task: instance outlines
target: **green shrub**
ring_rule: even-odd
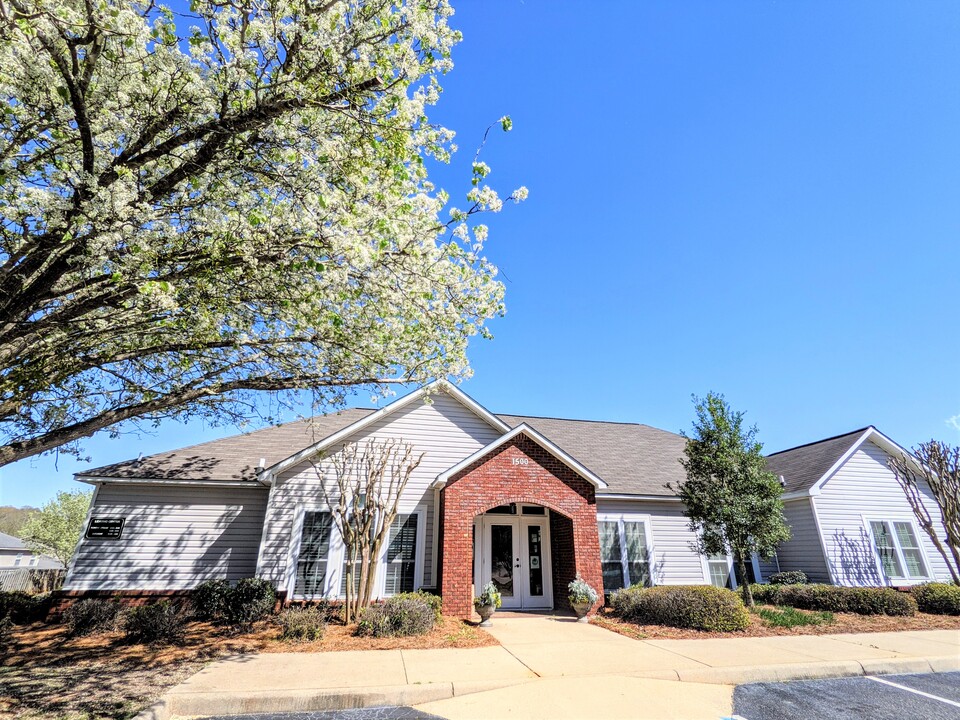
[[[68,626],[68,635],[72,637],[87,635],[96,632],[105,632],[115,630],[117,626],[122,609],[120,603],[114,600],[86,598],[78,601],[69,606],[62,615],[62,622]]]
[[[662,586],[650,588],[634,587],[617,591],[611,595],[611,605],[615,613],[627,620],[641,624],[653,624],[710,631],[737,631],[745,629],[749,624],[749,616],[739,596],[731,590],[709,586]]]
[[[155,644],[155,645],[168,644],[181,641],[184,637],[185,625],[185,615],[181,607],[168,601],[161,601],[154,604],[133,608],[126,612],[123,623],[126,641],[132,643]]]
[[[774,599],[780,596],[778,594],[781,586],[770,584],[761,584],[757,583],[750,586],[751,593],[756,603],[765,604],[780,604]]]
[[[769,583],[776,585],[784,585],[807,584],[808,580],[807,575],[801,571],[785,571],[772,574],[769,579]]]
[[[890,588],[862,587],[845,587],[821,584],[809,584],[805,585],[751,585],[755,601],[765,604],[780,605],[809,610],[836,612],[847,612],[865,615],[912,616],[917,610],[917,603],[910,595]]]
[[[223,618],[228,601],[232,592],[231,584],[225,579],[212,579],[204,582],[195,587],[191,594],[191,599],[195,614],[200,619],[204,620],[217,621]]]
[[[427,603],[431,608],[434,614],[436,623],[440,621],[442,617],[442,598],[438,595],[421,590],[409,593],[399,593],[393,596],[393,598],[412,598]]]
[[[0,592],[0,619],[7,617],[12,625],[29,623],[44,620],[51,606],[51,598],[50,594],[33,595],[20,591],[13,591],[9,592]]]
[[[931,582],[914,587],[911,592],[917,603],[920,611],[927,613],[950,615],[960,615],[960,586],[944,583]]]
[[[833,613],[824,611],[804,611],[789,607],[778,607],[774,609],[760,608],[756,611],[759,616],[771,626],[789,628],[800,626],[832,624],[835,620]]]
[[[228,624],[244,629],[249,629],[254,623],[267,617],[272,611],[276,601],[276,593],[271,583],[265,580],[256,578],[246,578],[238,581],[235,587],[233,587],[227,597],[223,612],[223,617]]]
[[[900,592],[892,588],[844,588],[847,594],[846,603],[847,612],[869,615],[911,616],[917,612],[918,606],[916,600],[908,593]]]
[[[297,607],[284,609],[275,619],[281,630],[279,639],[298,642],[322,640],[326,631],[328,618],[328,607],[324,606],[316,607]]]
[[[383,604],[371,607],[365,610],[358,624],[357,634],[362,636],[387,637],[418,635],[429,632],[435,625],[437,618],[434,607],[418,593],[407,593],[388,598]]]

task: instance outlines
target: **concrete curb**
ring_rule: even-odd
[[[185,717],[275,712],[322,711],[384,706],[410,706],[519,684],[530,680],[480,681],[427,683],[423,684],[330,689],[302,689],[248,692],[207,692],[185,693],[171,692],[135,716],[134,720],[168,720],[173,717]]]
[[[929,673],[949,672],[960,670],[960,655],[938,657],[866,660],[830,661],[759,666],[737,666],[717,668],[699,668],[670,671],[681,682],[736,685],[761,682],[773,682],[890,674]],[[660,679],[671,679],[664,670],[648,673],[639,673],[633,676]]]
[[[244,714],[249,713],[335,710],[382,706],[411,706],[536,681],[539,677],[520,680],[449,682],[386,686],[328,689],[305,689],[247,692],[170,692],[154,704],[139,713],[134,720],[169,720],[173,717]],[[709,684],[736,685],[761,682],[776,682],[887,674],[952,672],[960,670],[960,654],[937,657],[869,660],[829,661],[761,666],[745,666],[667,670],[633,673],[629,677]]]

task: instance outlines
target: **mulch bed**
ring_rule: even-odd
[[[488,633],[460,620],[445,617],[431,632],[421,636],[398,638],[361,638],[353,635],[354,628],[332,623],[322,641],[298,643],[277,640],[277,627],[268,621],[258,624],[251,633],[241,634],[207,623],[189,622],[184,641],[176,645],[159,647],[126,644],[121,633],[115,632],[68,639],[64,626],[38,623],[13,629],[0,651],[0,718],[91,720],[129,717],[158,699],[165,691],[198,671],[210,660],[229,655],[265,652],[318,652],[354,650],[458,648],[480,647],[499,644]]]
[[[750,626],[742,632],[710,632],[655,625],[640,625],[622,620],[605,609],[593,617],[592,624],[637,639],[693,639],[814,635],[849,633],[884,632],[915,630],[953,629],[960,631],[960,617],[919,613],[911,617],[896,617],[881,615],[868,616],[849,613],[834,613],[835,623],[820,625],[809,625],[787,628],[771,626],[754,613],[750,614]]]

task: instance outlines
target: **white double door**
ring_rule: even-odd
[[[478,517],[475,535],[475,583],[478,594],[487,581],[492,581],[501,593],[502,607],[506,609],[548,609],[553,607],[549,533],[549,519],[547,515],[531,516],[482,515]]]

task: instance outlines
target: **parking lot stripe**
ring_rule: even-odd
[[[960,703],[952,700],[928,693],[896,683],[884,679],[876,676],[864,676],[869,680],[880,683],[930,699],[936,700],[955,707],[960,707]]]

